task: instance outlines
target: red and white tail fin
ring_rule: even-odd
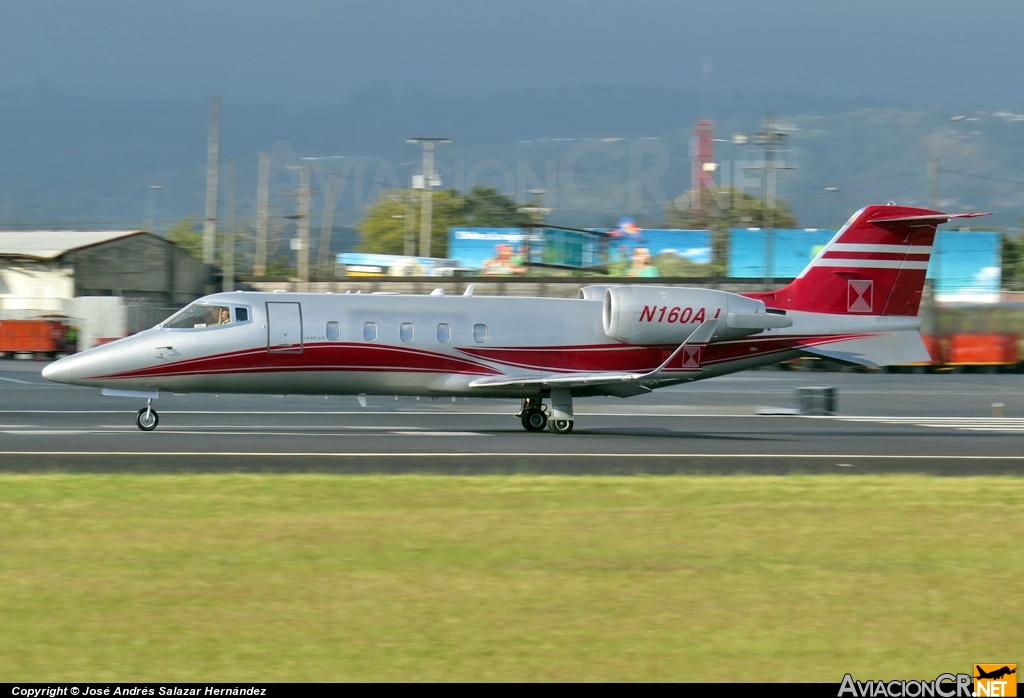
[[[917,316],[927,269],[937,226],[951,219],[989,215],[982,213],[950,214],[924,209],[891,205],[873,205],[861,209],[849,220],[791,284],[774,292],[750,295],[764,301],[770,307],[832,314]]]

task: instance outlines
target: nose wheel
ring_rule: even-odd
[[[159,422],[158,412],[152,408],[148,402],[146,407],[139,410],[136,417],[136,423],[139,429],[147,432],[155,429]]]

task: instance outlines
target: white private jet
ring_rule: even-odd
[[[159,420],[151,401],[164,392],[356,395],[386,395],[514,398],[522,400],[521,421],[526,430],[569,434],[574,424],[573,398],[603,395],[631,397],[665,386],[714,377],[810,354],[861,365],[878,366],[928,361],[917,316],[936,226],[951,219],[987,214],[955,214],[891,205],[872,205],[857,212],[792,283],[776,291],[739,294],[710,289],[644,285],[602,285],[582,288],[577,299],[472,296],[471,288],[463,296],[378,294],[220,293],[201,298],[151,330],[59,360],[42,370],[48,380],[101,388],[104,394],[147,399],[136,420],[140,430],[155,430]]]

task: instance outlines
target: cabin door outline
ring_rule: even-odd
[[[266,302],[267,316],[267,351],[277,353],[303,353],[303,322],[301,304],[297,302]]]

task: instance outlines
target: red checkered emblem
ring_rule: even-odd
[[[848,281],[848,312],[855,313],[868,313],[872,312],[873,300],[873,280],[856,280],[852,279]]]
[[[702,347],[696,346],[694,347],[684,347],[682,351],[682,369],[699,369],[701,365],[701,357]]]

